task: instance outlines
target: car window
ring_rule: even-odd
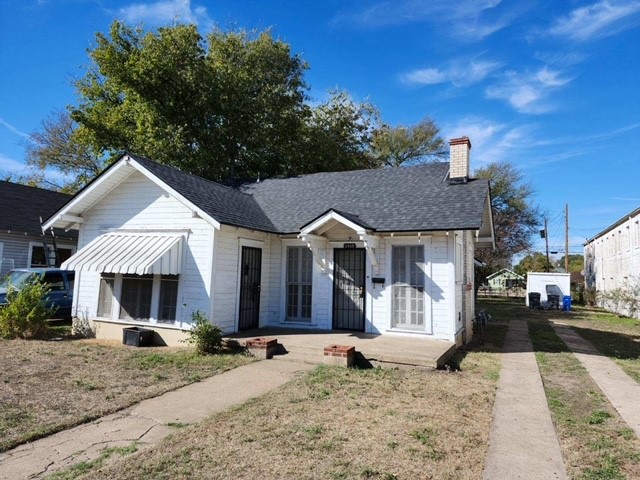
[[[74,287],[75,273],[74,271],[68,271],[67,274],[67,279],[69,287],[68,286],[69,290],[73,291]]]
[[[51,291],[58,291],[65,290],[64,280],[61,272],[46,272],[43,278],[43,282],[48,285]]]
[[[0,288],[6,288],[10,285],[19,288],[24,282],[33,278],[33,272],[25,271],[9,271],[0,281]]]

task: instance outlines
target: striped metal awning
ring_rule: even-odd
[[[140,275],[152,274],[176,275],[181,273],[183,235],[159,233],[133,233],[113,232],[99,236],[63,263],[61,268],[69,270],[109,273],[136,274]]]

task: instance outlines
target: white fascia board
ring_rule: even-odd
[[[182,203],[189,208],[201,218],[205,220],[218,230],[220,229],[220,223],[212,217],[183,196],[164,182],[154,175],[141,165],[129,156],[126,156],[126,161],[136,168],[137,170],[154,183],[161,188],[166,191]]]
[[[88,186],[52,216],[46,223],[42,225],[42,230],[47,230],[55,226],[68,227],[70,222],[64,220],[65,216],[80,217],[76,212],[76,214],[72,213],[75,207],[99,188],[102,183],[124,168],[128,166],[125,160],[125,156],[119,160],[100,178]],[[63,225],[56,225],[57,221],[65,224]],[[88,210],[88,207],[82,210]]]
[[[324,215],[314,221],[301,230],[301,235],[307,235],[309,234],[329,221],[334,220],[342,224],[355,231],[359,235],[364,235],[368,232],[361,226],[355,223],[336,212],[332,210],[328,212]]]

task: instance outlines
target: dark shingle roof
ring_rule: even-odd
[[[46,219],[64,205],[72,196],[67,194],[14,183],[6,181],[0,181],[0,231],[37,236],[41,236],[40,217]],[[71,233],[65,233],[64,236],[75,236]]]
[[[448,184],[449,163],[434,163],[410,167],[323,173],[287,178],[270,179],[234,188],[224,186],[141,157],[129,155],[156,176],[221,223],[275,233],[297,233],[304,226],[330,210],[337,211],[356,223],[376,231],[412,231],[470,229],[480,228],[489,187],[488,180],[474,180],[461,184]]]
[[[361,225],[368,226],[377,231],[398,231],[476,229],[481,226],[483,210],[489,187],[487,180],[471,180],[465,184],[450,185],[447,176],[449,169],[449,163],[435,163],[410,167],[323,173],[284,179],[272,179],[244,186],[243,191],[251,195],[281,233],[296,233],[300,228],[330,209],[337,211]]]

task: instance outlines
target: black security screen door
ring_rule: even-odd
[[[244,330],[259,327],[259,319],[261,279],[261,258],[262,252],[260,248],[242,247],[241,258],[241,275],[239,317],[239,330]]]
[[[364,325],[365,313],[364,309],[365,289],[365,249],[334,249],[334,280],[333,303],[333,329],[364,331]]]

